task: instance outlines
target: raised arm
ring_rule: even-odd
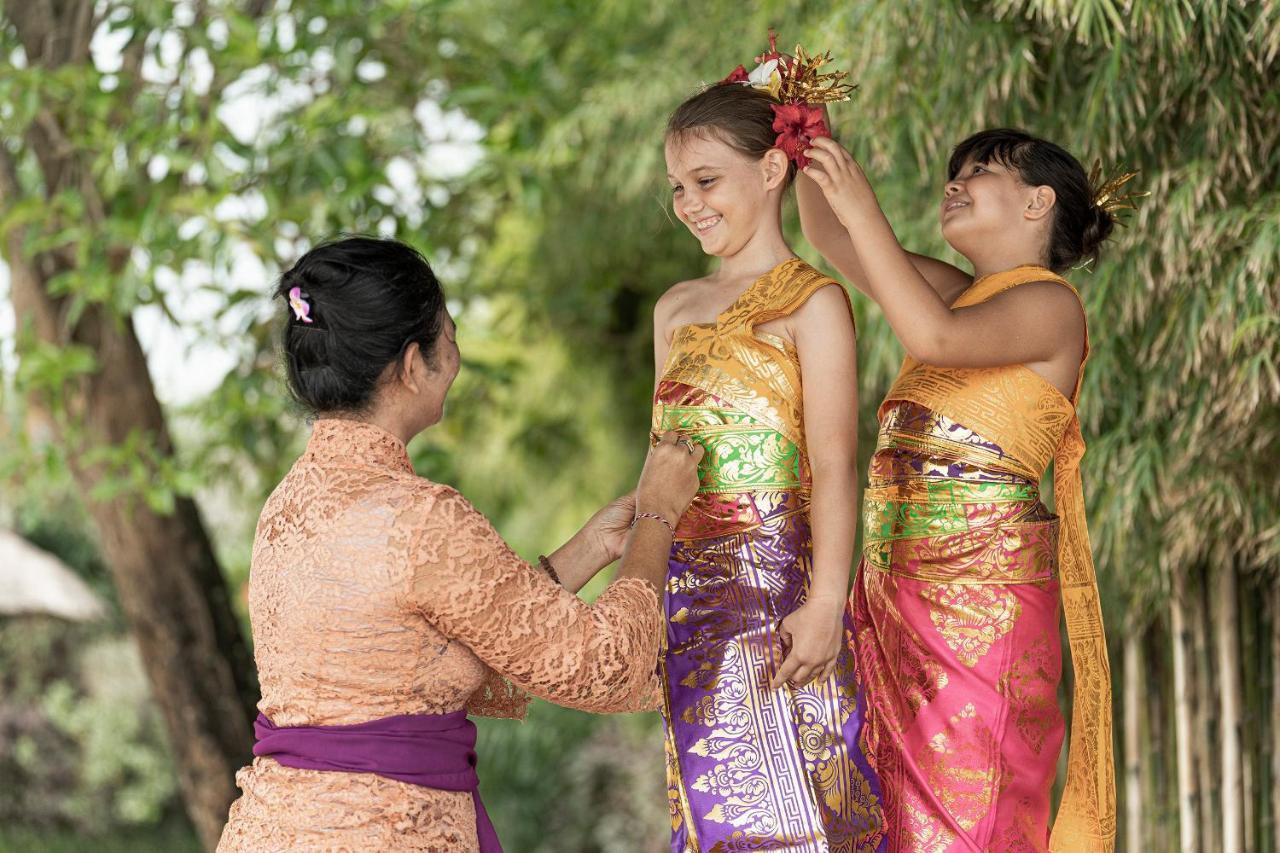
[[[517,556],[481,514],[457,492],[446,488],[426,498],[413,546],[414,562],[410,594],[411,605],[446,635],[465,644],[490,667],[530,693],[561,705],[599,712],[630,709],[646,703],[662,637],[661,597],[673,527],[696,492],[702,447],[677,444],[675,433],[668,433],[650,452],[636,492],[636,509],[642,514],[626,536],[618,578],[590,605]]]
[[[417,563],[409,593],[414,607],[442,633],[466,645],[486,664],[524,690],[554,703],[600,713],[634,704],[647,687],[657,662],[663,628],[657,591],[649,580],[630,577],[617,579],[589,605],[517,556],[479,512],[459,494],[450,490],[437,495],[428,508],[416,542]]]
[[[875,297],[868,285],[867,276],[849,234],[833,211],[821,189],[809,175],[799,173],[796,180],[797,197],[802,229],[806,239],[849,283],[866,295]],[[922,276],[947,304],[953,302],[972,282],[972,276],[955,266],[931,257],[911,252],[905,252],[918,273]]]
[[[809,174],[826,195],[866,273],[867,286],[909,354],[920,361],[943,367],[987,367],[1018,363],[1035,364],[1054,362],[1060,390],[1073,386],[1084,342],[1084,315],[1076,297],[1068,288],[1049,282],[1022,285],[975,306],[953,309],[915,266],[910,255],[900,245],[859,165],[846,150],[830,139],[818,139],[810,151]]]

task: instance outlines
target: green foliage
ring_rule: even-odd
[[[464,365],[444,421],[412,447],[420,472],[461,487],[526,555],[551,549],[601,503],[629,487],[640,465],[652,386],[650,308],[671,283],[706,272],[710,262],[669,215],[661,146],[664,119],[681,99],[761,50],[770,25],[789,43],[827,50],[861,84],[851,103],[832,108],[836,132],[864,163],[904,245],[957,261],[938,236],[934,206],[949,146],[979,127],[1016,124],[1061,143],[1083,160],[1142,169],[1138,182],[1152,193],[1095,268],[1071,274],[1087,300],[1093,342],[1082,402],[1091,529],[1111,626],[1140,625],[1165,600],[1169,573],[1199,564],[1239,564],[1272,579],[1280,559],[1280,483],[1267,464],[1280,438],[1280,149],[1274,138],[1280,123],[1280,4],[1273,2],[988,0],[659,4],[621,0],[515,4],[505,0],[270,3],[258,19],[230,0],[190,4],[109,1],[100,9],[123,45],[122,67],[27,68],[10,22],[0,20],[0,130],[24,192],[0,213],[0,233],[27,226],[26,251],[57,249],[69,263],[52,281],[70,323],[90,306],[107,305],[120,318],[156,311],[240,360],[212,395],[170,410],[180,454],[164,458],[142,438],[89,456],[117,473],[98,499],[140,498],[157,507],[194,490],[217,521],[219,553],[237,581],[245,576],[252,523],[265,496],[296,456],[305,428],[278,379],[269,279],[316,239],[344,231],[396,235],[424,249],[442,276],[460,326]],[[513,840],[565,809],[561,780],[574,744],[627,730],[538,705],[530,724],[486,724],[483,776],[496,823]],[[1,463],[12,504],[35,492],[67,499],[66,448],[29,437],[14,391],[66,396],[96,364],[95,352],[38,345],[18,336],[19,375],[6,378]],[[902,353],[875,307],[857,297],[863,459],[873,444],[875,411]],[[58,119],[68,145],[90,157],[84,189],[48,195],[23,134],[45,111]],[[482,154],[472,168],[448,168],[459,138]],[[815,261],[790,210],[786,227],[802,254]],[[266,105],[263,125],[245,130],[237,119]]]
[[[478,746],[481,791],[504,845],[509,849],[539,853],[568,850],[590,853],[653,851],[669,847],[666,797],[662,774],[663,749],[660,729],[654,725],[656,715],[593,716],[535,701],[524,724],[500,720],[479,720]]]
[[[159,853],[199,853],[202,849],[193,832],[184,820],[174,818],[158,826],[114,832],[106,837],[87,837],[83,834],[64,830],[37,830],[14,826],[0,827],[0,853],[83,853],[88,843],[96,853],[139,853],[143,851]]]
[[[177,782],[171,760],[163,746],[157,720],[149,713],[139,714],[137,706],[126,703],[85,698],[68,682],[58,682],[50,686],[43,699],[43,708],[50,722],[80,745],[78,785],[71,795],[64,799],[67,817],[84,826],[155,824],[173,803],[177,793]],[[43,756],[35,756],[33,761],[41,761]]]
[[[1259,568],[1277,565],[1280,483],[1249,460],[1277,440],[1280,275],[1280,160],[1273,138],[1280,114],[1274,79],[1280,18],[1274,3],[1009,2],[814,3],[744,15],[741,4],[706,2],[695,9],[623,3],[543,6],[477,2],[429,24],[453,46],[436,60],[447,97],[487,128],[485,162],[469,176],[453,207],[482,243],[466,287],[520,317],[525,340],[562,338],[575,357],[556,381],[570,397],[596,379],[579,365],[607,361],[616,377],[618,422],[634,436],[642,425],[650,383],[647,309],[668,284],[706,269],[691,240],[663,214],[662,123],[677,100],[753,53],[770,23],[790,42],[828,49],[860,85],[851,102],[832,108],[837,133],[866,164],[885,208],[906,246],[958,260],[941,242],[933,209],[950,145],[980,127],[1017,124],[1063,144],[1085,161],[1138,168],[1151,197],[1120,231],[1100,265],[1071,275],[1086,297],[1094,335],[1081,408],[1090,449],[1085,465],[1094,540],[1103,574],[1115,573],[1108,610],[1147,606],[1164,596],[1164,573],[1199,560],[1232,558]],[[869,424],[901,352],[875,308],[857,299],[863,422]]]
[[[8,783],[0,789],[0,816],[7,827],[25,827],[40,834],[70,828],[82,833],[118,833],[140,825],[154,825],[172,814],[177,804],[177,778],[131,642],[104,635],[111,625],[77,626],[51,617],[0,618],[0,720],[4,720],[0,769]],[[0,835],[0,850],[8,842],[8,831]]]

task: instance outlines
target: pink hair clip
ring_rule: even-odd
[[[311,305],[305,301],[307,295],[301,291],[300,287],[294,286],[289,290],[288,295],[289,303],[295,315],[296,319],[304,323],[310,324],[314,322],[310,316]]]

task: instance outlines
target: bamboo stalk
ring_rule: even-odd
[[[1243,844],[1244,833],[1240,744],[1241,696],[1240,658],[1237,631],[1237,612],[1236,601],[1237,583],[1235,567],[1229,563],[1218,568],[1213,579],[1214,595],[1216,648],[1220,688],[1219,692],[1220,712],[1221,807],[1222,817],[1221,829],[1224,853],[1244,853]]]
[[[1270,698],[1271,710],[1265,717],[1270,730],[1271,770],[1269,782],[1270,792],[1270,813],[1266,828],[1265,849],[1280,849],[1280,579],[1271,579],[1270,600]]]
[[[1175,743],[1177,761],[1179,846],[1180,853],[1198,853],[1199,804],[1192,748],[1194,724],[1191,691],[1189,636],[1184,572],[1176,570],[1172,573],[1173,589],[1170,601],[1170,631],[1173,651],[1174,689]]]
[[[1145,694],[1144,633],[1131,627],[1124,638],[1124,727],[1125,789],[1125,828],[1126,850],[1143,851],[1143,789],[1142,758],[1144,754],[1141,722],[1147,699]]]
[[[1238,580],[1237,610],[1239,617],[1237,639],[1241,653],[1242,698],[1240,738],[1242,767],[1243,843],[1245,853],[1258,853],[1261,834],[1259,800],[1259,776],[1265,773],[1264,763],[1266,752],[1260,736],[1257,711],[1265,705],[1260,656],[1255,650],[1261,649],[1259,608],[1246,605],[1255,585],[1253,579],[1246,575]]]
[[[1142,743],[1144,754],[1142,764],[1143,798],[1146,814],[1140,850],[1172,849],[1168,822],[1165,818],[1177,805],[1170,806],[1167,781],[1169,762],[1174,753],[1174,745],[1168,742],[1166,719],[1169,709],[1166,694],[1169,688],[1168,667],[1167,659],[1170,653],[1170,644],[1167,640],[1167,627],[1159,614],[1147,628],[1144,637],[1144,655],[1147,665],[1143,674],[1146,698]]]
[[[1173,742],[1171,687],[1172,683],[1170,676],[1172,651],[1166,639],[1168,624],[1161,624],[1159,628],[1153,628],[1148,645],[1148,660],[1153,662],[1152,691],[1155,707],[1149,721],[1149,737],[1156,759],[1149,768],[1150,783],[1153,794],[1147,801],[1155,806],[1156,812],[1150,825],[1152,829],[1148,834],[1153,846],[1143,850],[1171,850],[1175,847],[1177,795],[1173,772],[1177,744]],[[1169,820],[1168,815],[1175,815],[1175,820]]]
[[[1192,639],[1192,692],[1194,719],[1194,735],[1191,747],[1194,753],[1198,783],[1199,814],[1198,818],[1201,846],[1204,853],[1220,853],[1222,846],[1219,821],[1215,818],[1220,813],[1214,792],[1220,791],[1216,779],[1218,769],[1214,760],[1219,735],[1217,728],[1215,667],[1208,637],[1211,623],[1208,601],[1210,592],[1206,584],[1206,572],[1198,567],[1190,572],[1187,582],[1187,603]]]

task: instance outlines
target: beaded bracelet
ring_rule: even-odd
[[[552,580],[558,584],[562,585],[561,579],[547,556],[543,555],[539,555],[538,560],[539,567],[549,575]]]
[[[631,526],[633,528],[640,519],[645,518],[657,520],[666,526],[673,538],[675,533],[673,526],[665,517],[659,514],[643,512],[637,512]]]

